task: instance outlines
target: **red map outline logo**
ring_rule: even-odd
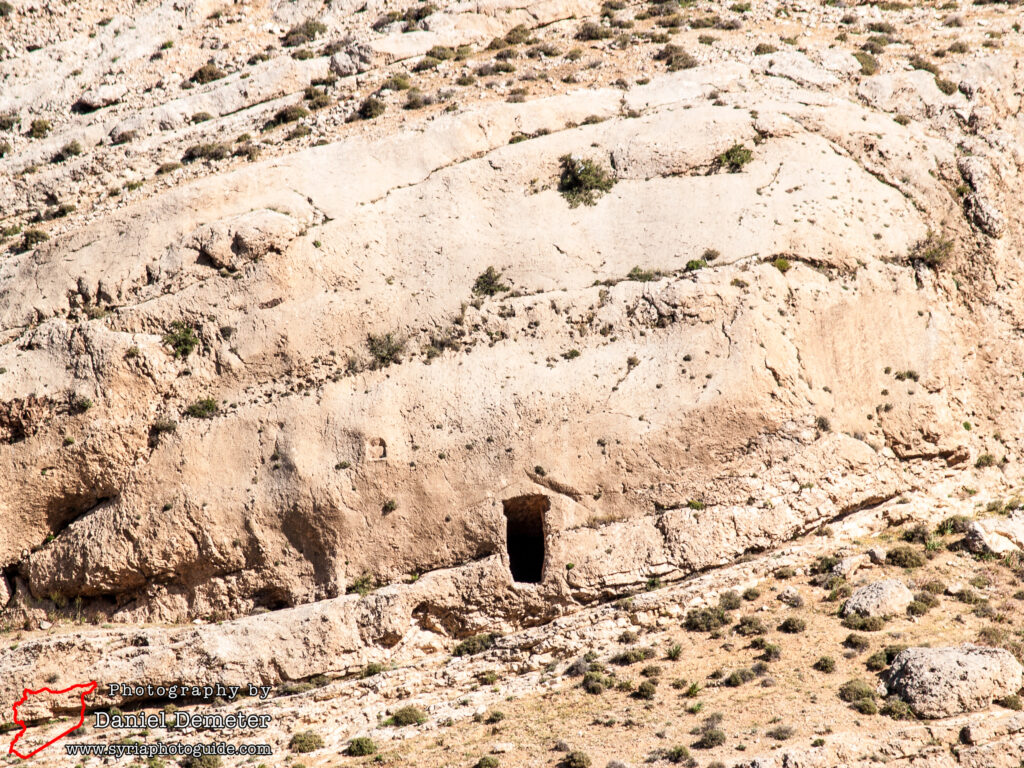
[[[14,716],[14,722],[22,728],[15,736],[10,745],[8,754],[12,754],[22,759],[28,759],[47,747],[81,727],[84,723],[86,708],[85,697],[95,691],[98,685],[95,680],[88,683],[78,684],[62,690],[55,691],[45,687],[38,690],[24,689],[22,698],[13,704]],[[16,750],[15,746],[19,740],[27,731],[28,727],[18,716],[18,708],[27,701],[29,696],[47,693],[54,695],[66,694],[77,689],[81,689],[80,697],[81,701],[80,717],[77,723],[46,743],[27,754],[22,754]]]

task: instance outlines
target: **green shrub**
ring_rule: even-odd
[[[720,729],[713,727],[709,727],[702,730],[699,739],[692,745],[696,748],[701,749],[711,749],[723,745],[727,739],[726,734]]]
[[[576,35],[576,39],[584,41],[592,41],[610,38],[614,32],[611,29],[593,21],[586,21],[579,29]]]
[[[687,747],[682,745],[677,745],[670,748],[664,752],[664,758],[669,762],[675,764],[688,764],[691,760],[690,752]]]
[[[464,640],[457,644],[453,650],[453,656],[466,656],[479,654],[491,648],[498,635],[486,633],[484,634],[478,634]]]
[[[230,154],[230,148],[227,144],[213,142],[194,145],[188,148],[182,157],[182,162],[189,163],[199,160],[221,160],[227,158]]]
[[[391,332],[383,334],[367,334],[367,347],[372,358],[371,369],[379,369],[388,367],[393,364],[402,363],[402,354],[405,348],[406,341],[401,339]]]
[[[396,73],[383,82],[382,88],[395,91],[409,90],[411,87],[411,82],[409,76],[403,73]]]
[[[81,155],[83,152],[81,145],[76,139],[64,145],[52,158],[52,162],[57,163],[61,163],[73,157]]]
[[[953,241],[936,233],[929,231],[924,239],[917,242],[911,249],[907,258],[913,263],[920,263],[933,268],[937,268],[943,265],[952,255]]]
[[[888,550],[885,563],[904,568],[916,568],[925,565],[926,559],[924,554],[919,550],[909,546],[898,546]]]
[[[801,633],[806,630],[806,622],[804,619],[796,617],[788,617],[779,625],[778,629],[783,632],[791,634]]]
[[[879,616],[874,616],[866,617],[856,613],[852,613],[843,619],[842,624],[846,628],[857,631],[875,632],[880,631],[884,628],[886,621],[885,617]]]
[[[936,533],[940,535],[965,534],[969,528],[971,521],[969,517],[962,515],[956,515],[946,518],[937,525]]]
[[[195,71],[190,78],[191,81],[198,84],[205,84],[226,77],[227,73],[211,62],[208,62]]]
[[[610,659],[611,663],[621,666],[625,666],[648,660],[655,656],[655,651],[651,648],[645,647],[643,648],[632,648],[615,655]]]
[[[723,681],[726,686],[731,687],[738,687],[754,679],[755,674],[750,668],[741,668],[730,673]]]
[[[372,96],[364,100],[361,104],[356,113],[359,119],[366,120],[373,119],[383,114],[386,110],[386,106],[384,102]]]
[[[822,656],[814,663],[813,668],[818,671],[825,673],[831,673],[835,671],[836,664],[834,658],[827,656]]]
[[[617,180],[592,160],[584,158],[580,159],[574,158],[570,155],[564,155],[560,158],[561,168],[558,189],[569,203],[571,208],[575,208],[582,204],[590,206],[595,204],[600,194],[607,192],[613,187]]]
[[[860,65],[862,74],[868,76],[876,74],[879,69],[879,63],[877,59],[869,53],[865,51],[857,51],[852,54]]]
[[[775,53],[778,50],[776,46],[766,43],[759,43],[754,50],[754,55],[758,56]]]
[[[396,710],[385,724],[397,727],[412,725],[420,725],[426,722],[427,716],[425,712],[419,707],[412,705],[407,705]]]
[[[377,587],[376,579],[371,573],[364,573],[354,579],[352,583],[346,590],[346,594],[359,594],[362,598],[374,591]]]
[[[789,260],[783,257],[777,257],[772,261],[772,265],[781,273],[784,274],[790,270],[792,265]]]
[[[31,250],[40,244],[49,240],[48,234],[42,230],[34,229],[29,229],[24,232],[21,246],[21,250],[26,251]]]
[[[759,617],[751,615],[742,617],[735,627],[734,631],[738,634],[745,637],[766,634],[768,630]]]
[[[654,56],[655,60],[661,61],[665,62],[669,71],[677,71],[696,67],[698,63],[697,59],[680,46],[673,44],[667,44]]]
[[[723,627],[729,622],[725,612],[720,608],[700,608],[689,610],[685,618],[684,625],[687,630],[709,632]]]
[[[312,731],[303,731],[293,735],[289,742],[289,749],[294,752],[299,753],[309,753],[324,747],[324,740],[320,735]]]
[[[627,274],[627,279],[632,281],[647,282],[655,280],[661,275],[657,270],[646,270],[642,269],[638,266],[634,266]]]
[[[655,698],[656,691],[657,687],[655,682],[651,680],[644,680],[639,686],[634,697],[645,700],[651,700]]]
[[[499,762],[497,758],[493,756],[484,756],[479,759],[475,765],[475,768],[498,768]]]
[[[672,661],[676,661],[681,658],[682,652],[682,646],[677,643],[670,646],[666,654],[667,658]]]
[[[749,601],[753,601],[759,598],[761,594],[760,590],[754,587],[750,587],[745,590],[742,595],[743,599]]]
[[[510,286],[502,282],[502,273],[495,270],[493,266],[488,266],[486,270],[477,277],[472,289],[473,294],[480,296],[494,296],[500,292],[505,292],[510,290]]]
[[[721,169],[725,169],[730,173],[739,173],[745,165],[752,161],[753,157],[752,151],[748,149],[741,144],[736,144],[717,157],[714,163],[715,170]]]
[[[853,650],[860,652],[867,650],[870,646],[870,640],[862,635],[850,633],[843,642],[843,645]]]
[[[613,678],[607,676],[598,671],[587,671],[584,675],[581,685],[586,692],[592,694],[597,695],[602,693],[607,689],[613,687],[615,682]]]
[[[38,118],[32,121],[27,135],[31,138],[36,139],[40,139],[46,137],[52,128],[52,125],[49,120]]]
[[[562,765],[566,768],[590,768],[591,764],[591,758],[585,752],[579,751],[572,751],[563,760]]]
[[[851,707],[861,714],[868,715],[873,715],[878,713],[878,707],[874,700],[865,698],[852,702]]]
[[[163,337],[162,342],[171,349],[175,358],[187,358],[199,343],[199,339],[191,326],[182,321],[173,321],[170,329]]]
[[[264,130],[268,130],[288,123],[295,122],[309,115],[308,110],[299,104],[293,104],[285,107],[277,111],[273,117],[268,122],[264,124]]]
[[[895,696],[890,696],[885,701],[880,711],[884,715],[896,720],[910,720],[915,719],[913,712],[907,703]]]
[[[727,611],[736,610],[740,608],[741,604],[741,599],[739,594],[733,590],[729,590],[719,595],[719,606],[722,610]]]
[[[377,752],[377,747],[373,740],[368,737],[356,737],[350,741],[345,751],[346,755],[357,757],[373,755]]]
[[[1024,702],[1020,696],[1016,694],[1012,694],[997,700],[995,703],[1002,707],[1016,711],[1021,711],[1024,707]]]
[[[870,700],[874,700],[876,694],[873,687],[865,681],[860,679],[851,679],[842,685],[838,691],[838,695],[841,700],[845,702],[854,702],[866,699]]]
[[[765,735],[778,741],[784,741],[790,739],[795,734],[796,730],[794,727],[787,725],[780,725],[766,731]]]
[[[157,175],[163,175],[170,173],[183,167],[180,162],[166,162],[159,166],[156,172]]]
[[[194,402],[187,407],[185,412],[188,417],[209,419],[214,417],[219,411],[219,407],[216,401],[212,398],[204,398]]]
[[[869,656],[865,663],[866,668],[870,671],[882,671],[888,664],[888,662],[884,651],[877,651]]]
[[[282,39],[282,45],[285,47],[297,47],[313,41],[320,35],[327,31],[326,25],[314,19],[307,19],[288,30]]]

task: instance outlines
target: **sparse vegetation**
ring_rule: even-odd
[[[297,47],[311,42],[323,33],[327,31],[327,27],[321,22],[315,19],[308,19],[289,29],[282,39],[282,45],[285,47]]]
[[[186,415],[193,418],[210,419],[214,417],[219,411],[219,406],[215,399],[209,398],[203,398],[194,402],[187,407],[185,411]]]
[[[420,708],[413,705],[407,705],[396,710],[386,722],[386,724],[396,727],[400,727],[412,725],[421,725],[427,721],[427,714]]]
[[[366,344],[372,360],[370,366],[374,370],[385,368],[402,362],[402,356],[407,342],[391,332],[380,334],[368,334]]]
[[[175,358],[187,358],[194,350],[199,343],[199,339],[190,325],[182,321],[173,321],[170,329],[163,337],[163,343],[170,348]]]
[[[570,155],[565,155],[560,158],[561,168],[558,189],[569,203],[571,209],[581,205],[594,206],[599,196],[609,191],[615,184],[615,178],[594,161],[587,158],[576,158]]]
[[[358,757],[374,755],[377,751],[377,747],[374,741],[368,737],[356,737],[350,741],[346,748],[345,753],[350,756]]]
[[[716,158],[714,165],[714,169],[723,169],[731,173],[738,173],[749,163],[753,160],[753,152],[741,144],[735,144]]]
[[[466,656],[479,654],[493,647],[494,642],[498,636],[485,633],[475,635],[462,641],[456,645],[452,652],[452,656]]]
[[[486,270],[477,277],[472,290],[475,295],[482,296],[494,296],[499,293],[509,291],[510,287],[502,281],[502,273],[495,270],[493,266],[488,266]]]
[[[195,71],[190,78],[191,82],[198,84],[206,84],[226,77],[227,73],[211,62],[208,62]]]
[[[311,752],[324,748],[324,740],[320,735],[312,731],[305,731],[294,734],[289,741],[289,749],[294,752],[302,754]]]

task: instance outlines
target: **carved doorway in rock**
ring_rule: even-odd
[[[531,494],[504,500],[503,505],[506,522],[507,537],[506,542],[513,581],[525,583],[540,583],[542,579],[545,554],[544,524],[545,514],[550,510],[550,498],[541,494]]]

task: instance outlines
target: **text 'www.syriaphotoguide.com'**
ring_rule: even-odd
[[[223,742],[215,742],[202,744],[160,743],[143,744],[139,743],[111,744],[65,744],[66,753],[70,756],[123,757],[169,757],[214,755],[230,757],[239,756],[268,756],[273,753],[269,744],[244,744],[236,745]]]

